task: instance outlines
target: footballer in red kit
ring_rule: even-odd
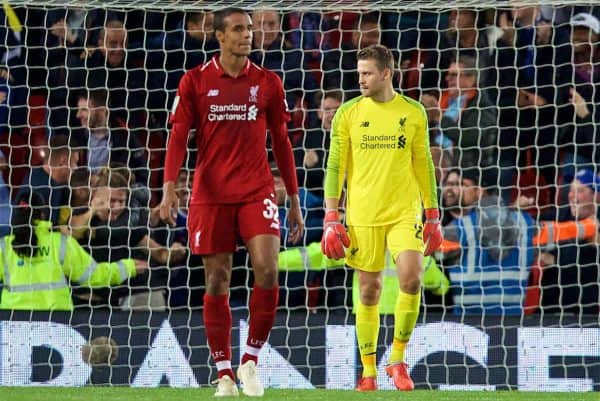
[[[171,131],[167,149],[160,216],[164,220],[174,225],[173,213],[177,210],[177,197],[174,186],[181,166],[186,156],[189,130],[196,129],[195,138],[198,150],[188,217],[189,242],[192,253],[202,255],[206,279],[203,314],[209,346],[218,371],[216,396],[237,395],[237,387],[231,364],[231,313],[228,299],[233,256],[238,239],[243,241],[249,252],[255,279],[249,306],[249,331],[247,345],[237,373],[244,393],[251,396],[261,396],[264,391],[256,372],[259,351],[267,339],[273,324],[278,300],[278,260],[280,222],[274,196],[274,181],[267,158],[266,133],[270,133],[273,154],[284,181],[291,202],[288,216],[291,241],[298,241],[303,233],[303,223],[299,203],[294,159],[287,129],[289,118],[282,82],[276,74],[253,63],[248,58],[251,48],[253,28],[249,14],[242,9],[228,8],[215,13],[214,25],[215,35],[220,45],[220,53],[205,64],[188,71],[181,79],[170,117]]]

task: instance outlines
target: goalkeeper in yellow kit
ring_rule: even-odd
[[[442,240],[433,163],[429,148],[427,120],[424,108],[421,104],[394,91],[392,83],[394,64],[391,52],[385,46],[373,45],[358,51],[357,66],[361,96],[344,103],[337,111],[333,121],[325,182],[326,214],[321,245],[323,251],[328,257],[338,259],[346,257],[347,264],[355,269],[359,277],[360,301],[355,307],[357,336],[363,371],[356,390],[363,391],[376,391],[376,351],[380,324],[378,306],[382,285],[382,273],[385,263],[385,251],[387,247],[396,263],[400,289],[395,308],[395,325],[391,356],[386,371],[399,390],[411,391],[414,385],[404,361],[405,349],[416,323],[419,311],[424,254],[429,255],[439,247]],[[338,210],[344,179],[347,183],[346,221],[349,237],[339,219]],[[423,206],[426,218],[423,226]]]

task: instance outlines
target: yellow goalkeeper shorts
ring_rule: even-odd
[[[399,253],[406,250],[414,250],[420,252],[424,252],[424,245],[422,237],[422,223],[413,221],[402,221],[390,225],[365,227],[359,226],[349,226],[349,235],[351,242],[350,248],[346,252],[346,262],[348,266],[361,270],[369,272],[380,272],[384,270],[386,261],[385,262],[386,247],[395,261]]]

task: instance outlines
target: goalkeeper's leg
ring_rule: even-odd
[[[422,266],[423,258],[422,253],[412,250],[407,250],[399,253],[396,259],[400,289],[396,302],[394,315],[395,319],[393,344],[388,366],[386,370],[389,376],[393,378],[395,386],[400,390],[407,391],[414,389],[414,384],[408,372],[408,367],[404,362],[406,348],[416,324],[418,318],[421,295],[421,284]]]
[[[379,306],[379,299],[381,294],[382,284],[382,272],[370,272],[359,270],[355,270],[359,278],[359,301],[356,307],[356,327],[357,339],[361,361],[363,368],[362,377],[357,386],[357,391],[372,391],[377,389],[376,382],[377,371],[376,364],[376,355],[380,325]]]

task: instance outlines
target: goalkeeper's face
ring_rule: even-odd
[[[366,59],[357,61],[357,70],[359,77],[359,83],[361,94],[366,97],[375,97],[385,91],[386,87],[391,86],[391,75],[389,69],[380,70],[375,59]]]

